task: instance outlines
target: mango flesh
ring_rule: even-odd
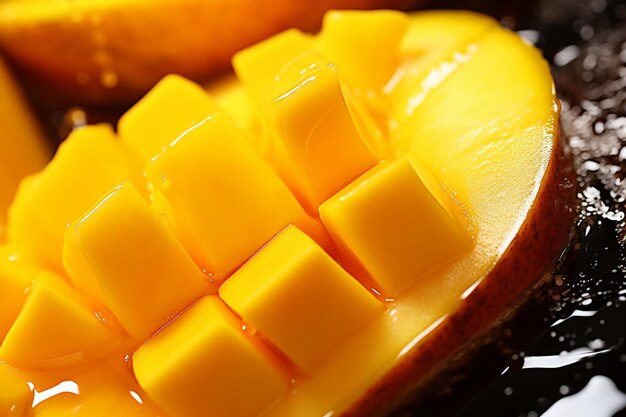
[[[51,151],[47,145],[46,139],[40,130],[34,116],[28,107],[26,100],[4,60],[0,57],[0,108],[0,243],[5,240],[8,207],[13,199],[18,186],[22,178],[43,168],[49,159]]]
[[[31,390],[27,383],[27,379],[22,375],[18,369],[0,363],[0,385],[3,389],[0,393],[0,414],[9,417],[25,417],[29,415],[33,397]]]
[[[309,31],[319,29],[323,14],[329,9],[358,9],[397,8],[409,10],[420,4],[422,0],[320,0],[312,2],[296,2],[289,0],[274,0],[271,7],[253,0],[231,0],[225,3],[219,0],[186,0],[180,1],[158,0],[78,0],[69,2],[56,0],[5,0],[0,3],[0,51],[25,73],[36,86],[41,100],[58,104],[131,105],[167,74],[174,73],[199,81],[230,68],[230,59],[235,52],[265,38],[294,26]]]
[[[181,77],[168,77],[121,119],[117,136],[105,126],[90,126],[74,132],[49,167],[24,183],[12,208],[7,257],[24,260],[4,268],[13,301],[6,314],[7,335],[0,346],[0,360],[24,370],[38,392],[69,380],[81,389],[78,395],[70,391],[35,406],[32,415],[59,416],[83,402],[97,416],[107,395],[126,397],[118,406],[130,415],[159,416],[153,406],[172,416],[284,416],[371,415],[395,404],[449,356],[491,322],[531,284],[563,243],[567,226],[557,192],[558,117],[549,69],[536,50],[486,18],[458,12],[433,12],[411,16],[388,12],[328,14],[328,25],[316,39],[290,30],[235,56],[235,68],[246,90],[234,80],[215,87],[213,99]],[[46,321],[40,309],[48,303],[53,314],[76,323],[61,344],[18,350],[20,340],[29,340]],[[342,72],[342,64],[372,63],[366,47],[374,25],[382,34],[371,46],[381,51],[376,68]],[[500,286],[511,291],[492,293],[497,300],[484,300],[483,288]],[[524,256],[532,260],[531,275],[518,280]],[[59,367],[59,357],[76,359],[76,352],[86,352],[78,361]],[[535,241],[538,233],[552,232],[545,245]],[[109,351],[92,351],[94,339]],[[436,350],[435,361],[422,352]],[[439,327],[455,330],[443,337]],[[468,315],[483,305],[482,315]],[[54,280],[42,271],[55,270]],[[463,333],[463,319],[472,333]],[[345,47],[348,39],[360,47]]]

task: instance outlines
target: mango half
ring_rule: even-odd
[[[317,37],[291,29],[238,53],[233,60],[236,76],[208,86],[210,93],[180,76],[167,76],[120,119],[116,133],[106,124],[76,129],[44,170],[23,182],[9,213],[8,243],[0,253],[0,284],[10,298],[0,311],[0,361],[7,363],[18,386],[26,380],[37,393],[55,389],[66,394],[33,403],[35,416],[62,416],[75,409],[78,415],[284,417],[362,416],[385,415],[419,395],[430,379],[492,327],[549,271],[568,237],[573,215],[567,200],[573,189],[563,186],[567,173],[559,138],[558,107],[548,66],[532,46],[486,17],[462,12],[432,12],[409,15],[391,11],[328,13]]]

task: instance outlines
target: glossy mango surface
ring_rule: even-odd
[[[0,251],[0,286],[9,296],[9,303],[0,307],[0,362],[17,372],[9,402],[24,403],[23,379],[33,392],[60,392],[45,401],[33,401],[27,415],[55,417],[76,409],[77,415],[107,415],[111,400],[116,413],[124,416],[217,417],[370,415],[388,408],[474,335],[457,331],[446,340],[436,331],[476,307],[476,291],[495,282],[509,287],[509,293],[493,293],[473,331],[488,325],[531,284],[540,270],[529,266],[529,278],[518,280],[524,256],[542,268],[555,254],[564,236],[557,193],[558,114],[549,69],[537,50],[487,18],[463,12],[430,12],[411,16],[396,12],[329,12],[320,35],[314,36],[290,30],[238,53],[234,58],[235,78],[203,88],[178,76],[168,76],[121,118],[116,133],[104,124],[75,130],[46,169],[24,181],[10,210],[7,244]],[[421,373],[408,374],[431,346],[439,353]],[[537,236],[551,230],[553,238],[538,244]]]

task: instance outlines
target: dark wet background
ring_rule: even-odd
[[[539,0],[531,11],[518,4],[499,3],[496,11],[486,2],[470,2],[476,10],[501,14],[511,12],[517,17],[506,16],[501,20],[542,49],[552,66],[557,89],[563,105],[562,122],[578,177],[580,215],[576,230],[577,235],[554,280],[507,325],[466,367],[446,376],[453,382],[433,395],[408,415],[432,416],[497,417],[626,417],[626,269],[624,259],[626,196],[626,1],[594,0]]]

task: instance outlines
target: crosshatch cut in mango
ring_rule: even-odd
[[[424,185],[410,163],[403,157],[392,162],[380,164],[352,183],[319,207],[322,221],[329,227],[331,234],[355,256],[382,288],[385,294],[395,296],[403,287],[436,267],[452,260],[458,255],[471,247],[471,240],[458,220],[441,205]]]
[[[291,29],[251,46],[236,54],[233,59],[233,66],[238,77],[260,109],[278,95],[284,92],[285,86],[281,76],[287,61],[314,50],[314,41],[312,37],[295,29]]]
[[[96,358],[107,353],[119,344],[117,336],[111,327],[104,324],[79,295],[69,288],[54,288],[49,283],[39,282],[32,289],[19,315],[0,346],[0,360],[14,366],[29,369],[47,369],[73,365],[82,361]]]
[[[133,367],[137,380],[148,396],[167,412],[174,416],[197,417],[216,416],[243,417],[254,417],[287,394],[290,387],[290,378],[265,347],[245,334],[240,323],[218,298],[209,296],[200,300],[186,311],[174,322],[138,349],[133,358]]]
[[[116,413],[125,417],[301,417],[386,415],[429,375],[434,375],[521,298],[557,256],[567,233],[569,208],[562,198],[558,117],[548,66],[534,48],[488,19],[466,13],[434,12],[408,19],[395,13],[331,14],[319,38],[291,31],[240,53],[234,61],[243,82],[232,79],[209,97],[193,83],[170,76],[120,122],[120,140],[105,125],[76,130],[45,171],[24,180],[11,213],[8,245],[0,249],[0,289],[10,302],[0,308],[0,321],[7,334],[0,348],[0,358],[29,376],[35,395],[62,381],[75,381],[79,393],[64,393],[41,403],[23,417],[108,416]],[[309,138],[323,150],[309,161],[302,132],[311,127],[330,133]],[[368,162],[356,168],[340,162],[354,157]],[[335,245],[322,239],[330,230]]]
[[[123,115],[118,124],[118,132],[121,140],[128,145],[145,161],[159,154],[162,148],[170,143],[187,130],[203,120],[215,110],[215,104],[209,95],[197,84],[177,75],[169,75],[161,80],[156,86],[128,111]]]
[[[169,202],[176,213],[186,236],[192,236],[194,241],[182,241],[198,264],[220,280],[244,262],[279,231],[289,224],[295,224],[307,231],[316,226],[280,178],[242,136],[228,116],[222,113],[215,113],[182,136],[147,165],[147,176]]]
[[[65,239],[64,258],[66,268],[76,286],[89,293],[107,306],[131,336],[140,340],[146,339],[171,318],[208,291],[208,281],[173,235],[162,218],[151,209],[130,183],[126,182],[113,189],[69,228]]]
[[[383,309],[383,304],[343,269],[311,239],[295,227],[289,226],[281,232],[225,282],[220,289],[219,293],[226,303],[238,313],[246,323],[259,331],[292,360],[301,369],[311,374],[340,342],[353,334]]]
[[[343,96],[337,73],[337,68],[329,64],[308,72],[294,85],[267,105],[266,110],[268,122],[285,148],[292,178],[290,182],[294,184],[294,192],[301,197],[310,211],[317,213],[317,206],[334,194],[377,162],[371,154],[355,128]]]
[[[44,170],[23,182],[9,211],[8,241],[44,266],[59,272],[63,271],[62,262],[63,239],[67,226],[80,216],[110,188],[123,181],[131,181],[143,195],[147,194],[145,182],[140,164],[117,139],[109,125],[94,125],[74,130],[68,139],[61,145],[54,158]]]

